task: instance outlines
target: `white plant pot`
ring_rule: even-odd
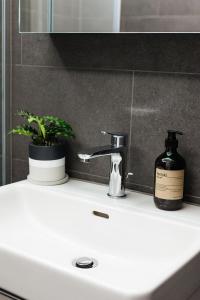
[[[55,185],[64,183],[68,180],[68,176],[65,172],[65,149],[64,145],[60,144],[51,146],[41,146],[30,144],[29,147],[29,171],[28,180],[35,184],[44,185]]]

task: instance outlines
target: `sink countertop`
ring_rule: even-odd
[[[71,179],[68,183],[58,186],[45,187],[33,185],[27,181],[23,181],[0,188],[0,263],[4,272],[0,274],[0,283],[1,287],[30,300],[46,300],[61,299],[64,292],[71,291],[71,300],[85,299],[83,295],[89,300],[95,299],[118,300],[142,300],[157,299],[163,285],[162,292],[169,285],[170,289],[175,288],[169,278],[173,278],[179,287],[179,271],[186,267],[181,276],[186,276],[188,262],[195,260],[196,267],[195,271],[200,270],[199,256],[200,250],[200,207],[185,203],[182,210],[171,212],[161,211],[155,207],[152,196],[127,190],[127,198],[119,199],[113,199],[106,196],[108,186]],[[92,269],[82,270],[72,267],[72,260],[82,256],[94,257],[98,262],[98,266]],[[197,288],[198,282],[193,279],[190,284],[188,279],[188,288],[182,291],[189,296],[190,288]],[[93,215],[93,211],[109,214],[109,219],[100,218]],[[76,290],[79,285],[81,293]],[[19,269],[22,275],[18,276]],[[164,295],[160,299],[165,300]]]

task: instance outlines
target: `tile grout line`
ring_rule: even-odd
[[[135,75],[133,71],[132,76],[132,82],[131,99],[130,115],[130,119],[129,136],[129,140],[128,153],[129,151],[128,156],[128,166],[130,166],[130,160],[131,154],[130,156],[132,141],[132,131],[133,115],[133,111],[132,107],[133,109],[134,97],[135,81]],[[128,170],[128,174],[130,172],[132,172],[132,170]]]
[[[90,174],[92,173],[87,173],[72,169],[69,169],[69,172],[71,172],[75,174],[85,175],[95,178],[103,179],[104,180],[108,180],[108,177],[98,175]],[[152,187],[145,185],[139,184],[132,182],[128,182],[128,185],[138,187],[148,188],[152,190]],[[15,161],[23,162],[27,164],[28,163],[27,160],[22,159],[18,158],[16,158],[16,157],[12,159]],[[200,198],[200,196],[195,196],[188,194],[185,195],[189,197],[190,198],[191,198],[199,200]],[[72,175],[72,178],[78,179],[77,177],[73,177]],[[140,192],[139,190],[135,190],[135,191],[139,191]],[[149,194],[148,192],[147,194]],[[87,182],[87,179],[86,180]]]
[[[87,71],[99,71],[120,72],[124,72],[129,73],[134,71],[126,69],[121,69],[103,68],[99,68],[81,67],[77,67],[61,66],[57,66],[51,65],[53,66],[47,65],[37,65],[25,64],[21,63],[23,64],[16,64],[17,67],[37,68],[41,68],[58,69],[66,70]]]
[[[20,50],[21,57],[20,58],[21,62],[21,66],[23,66],[23,49],[22,51],[23,43],[23,38],[21,33],[21,42],[20,40],[21,44],[21,52]]]
[[[27,64],[23,64],[22,59],[22,37],[21,40],[21,64],[15,64],[16,67],[39,68],[59,69],[68,70],[72,70],[79,71],[77,70],[84,71],[100,71],[121,72],[125,72],[144,73],[162,74],[177,75],[183,75],[181,76],[188,75],[199,76],[200,74],[200,72],[182,72],[174,71],[176,72],[170,71],[163,71],[161,70],[157,71],[149,70],[131,69],[111,68],[102,68],[78,67],[60,66],[40,65],[34,64],[36,65]]]
[[[69,168],[69,172],[71,172],[75,174],[85,175],[90,176],[96,178],[107,180],[110,178],[104,176],[98,175],[93,174],[79,171],[78,170],[70,169]]]
[[[153,188],[152,187],[148,185],[140,184],[133,182],[128,182],[129,185],[134,186],[142,187],[147,188],[151,190],[153,190]]]

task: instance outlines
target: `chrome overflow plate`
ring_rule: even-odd
[[[97,261],[95,259],[86,257],[81,257],[77,259],[76,259],[72,262],[73,266],[78,267],[76,268],[87,269],[93,268],[97,266]]]

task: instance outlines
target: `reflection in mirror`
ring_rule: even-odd
[[[20,31],[23,32],[200,32],[200,0],[20,0]]]
[[[51,13],[49,3],[50,5],[50,0],[20,0],[20,14],[19,12],[20,20],[20,31],[25,32],[50,32],[50,26],[49,21],[50,21],[49,17]]]
[[[21,20],[20,21],[20,31],[23,32],[120,32],[120,20],[121,0],[21,0],[20,9]]]

